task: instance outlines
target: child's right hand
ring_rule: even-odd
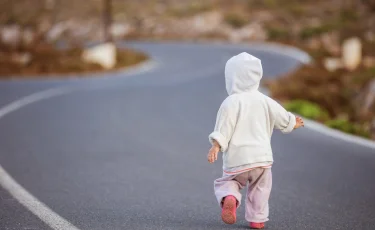
[[[220,147],[219,143],[215,140],[214,139],[213,144],[210,150],[209,149],[208,157],[207,155],[208,161],[209,163],[213,163],[217,160],[218,152],[220,151]]]
[[[301,127],[304,127],[304,122],[302,118],[297,116],[296,117],[296,124],[294,128],[295,129],[297,129]]]
[[[209,163],[213,163],[217,160],[218,152],[220,151],[220,147],[213,145],[209,151],[208,156],[207,155],[208,161]]]

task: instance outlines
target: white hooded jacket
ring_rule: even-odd
[[[259,86],[263,73],[261,62],[259,59],[247,53],[243,52],[233,57],[227,61],[225,68],[225,77],[226,89],[229,95],[220,106],[217,116],[214,132],[209,135],[209,139],[211,143],[215,140],[220,144],[223,155],[223,169],[246,165],[267,162],[273,162],[273,157],[271,145],[271,137],[274,128],[279,129],[284,133],[288,133],[292,131],[296,123],[296,119],[294,115],[288,112],[277,102],[258,91]]]

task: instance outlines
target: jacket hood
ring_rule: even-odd
[[[245,52],[243,52],[229,59],[226,64],[225,69],[225,77],[226,89],[229,95],[240,93],[249,92],[254,90],[258,90],[261,78],[262,78],[263,72],[261,60]]]

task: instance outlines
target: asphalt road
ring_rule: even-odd
[[[37,91],[59,86],[78,87],[73,92],[43,100],[23,107],[5,116],[0,119],[0,164],[19,184],[54,211],[80,229],[94,230],[105,229],[115,230],[120,229],[138,230],[155,229],[247,229],[243,208],[239,208],[237,224],[230,226],[221,222],[220,211],[213,193],[213,180],[221,175],[221,162],[211,165],[207,163],[206,154],[209,147],[208,134],[212,131],[218,106],[226,96],[223,73],[226,60],[239,52],[246,51],[262,59],[266,78],[274,78],[297,67],[299,62],[283,54],[265,51],[256,46],[247,49],[231,46],[212,46],[208,45],[135,43],[131,45],[149,52],[157,63],[152,70],[135,74],[114,73],[102,78],[92,78],[64,81],[17,81],[0,83],[0,107]],[[375,150],[339,140],[305,128],[288,135],[275,132],[272,141],[275,158],[273,169],[274,182],[270,203],[270,220],[266,229],[375,229]],[[0,188],[0,229],[50,229],[46,225],[9,195],[4,189]]]

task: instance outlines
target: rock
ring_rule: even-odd
[[[249,38],[253,40],[261,40],[263,41],[268,39],[268,34],[263,25],[259,23],[253,23],[249,25],[248,29],[250,34]]]
[[[125,37],[130,31],[131,29],[130,25],[126,24],[115,23],[111,25],[110,32],[114,39],[121,39]]]
[[[190,17],[177,20],[173,19],[169,19],[162,23],[155,23],[153,20],[153,27],[151,31],[155,34],[158,33],[158,34],[162,33],[180,37],[191,38],[196,38],[204,34],[213,33],[221,29],[222,29],[222,14],[215,11],[203,13]],[[164,29],[157,29],[162,24]]]
[[[48,33],[49,30],[53,27],[51,19],[47,16],[42,16],[40,20],[40,21],[37,26],[38,32],[39,33],[43,34]]]
[[[56,4],[56,0],[45,0],[45,9],[49,10],[53,10]]]
[[[17,47],[21,42],[22,35],[21,31],[21,27],[17,25],[12,25],[3,27],[1,33],[1,42],[5,44],[13,47]]]
[[[18,64],[22,66],[26,66],[27,65],[31,62],[32,58],[31,54],[29,53],[15,53],[11,55],[11,61],[14,63]]]
[[[267,32],[264,30],[263,26],[258,23],[252,23],[240,29],[229,31],[228,35],[231,42],[240,42],[246,40],[262,40],[262,41],[267,39]]]
[[[334,58],[330,57],[332,58],[325,58],[323,62],[323,64],[326,69],[327,70],[331,72],[333,72],[343,67],[343,64],[340,58]]]
[[[93,25],[91,24],[85,23],[81,23],[79,24],[77,23],[75,24],[69,28],[69,33],[71,38],[76,39],[78,40],[87,38],[89,34],[93,28]]]
[[[375,140],[375,118],[374,118],[371,123],[370,127],[370,131],[371,139]]]
[[[322,44],[320,39],[314,37],[309,39],[308,39],[306,43],[307,46],[311,49],[316,50],[320,48]]]
[[[155,12],[160,15],[163,15],[166,11],[166,6],[162,4],[159,3],[159,5],[158,3],[155,7]]]
[[[51,42],[54,41],[58,40],[62,35],[66,30],[67,32],[68,27],[68,23],[66,22],[61,22],[57,24],[56,24],[48,31],[46,35],[46,39]]]
[[[222,16],[223,15],[218,12],[215,11],[211,12],[203,13],[193,17],[192,22],[192,29],[196,31],[198,33],[205,33],[210,32],[220,27],[222,20]]]
[[[307,23],[309,27],[319,27],[323,24],[322,19],[314,17],[315,18],[310,18]]]
[[[32,44],[35,40],[36,36],[35,32],[31,29],[25,29],[22,34],[22,43],[28,46]]]
[[[150,30],[154,29],[154,28],[156,24],[155,20],[154,19],[145,17],[146,18],[141,18],[140,21],[141,27],[145,30]]]
[[[370,68],[375,67],[375,57],[369,56],[367,56],[363,58],[363,66],[366,68]]]
[[[165,31],[167,31],[165,26],[161,24],[159,25],[157,25],[154,30],[153,33],[153,34],[157,35],[161,35],[165,33],[167,32]]]
[[[339,40],[339,36],[337,32],[329,32],[331,33],[326,33],[321,36],[320,38],[323,46],[331,55],[336,56],[340,55],[341,49]]]
[[[104,69],[109,69],[113,68],[116,64],[116,46],[112,43],[106,43],[104,44],[98,45],[94,47],[86,49],[83,53],[82,55],[82,59],[86,62],[91,63],[95,63],[101,65]]]
[[[359,93],[354,102],[355,104],[356,110],[359,117],[367,117],[372,114],[370,112],[375,113],[375,80],[372,80],[367,86],[361,89],[360,89]]]
[[[364,113],[368,112],[374,105],[375,103],[375,80],[372,80],[368,86],[367,91],[366,89],[366,94],[364,102],[364,104],[363,109],[362,107]]]
[[[367,31],[364,36],[365,36],[365,39],[369,42],[374,42],[375,40],[375,33],[371,31]]]
[[[354,70],[358,67],[361,62],[362,54],[362,44],[360,39],[355,37],[351,38],[344,41],[342,47],[342,56],[344,67],[349,70]]]
[[[260,22],[268,22],[274,19],[275,19],[276,15],[270,11],[268,10],[257,10],[252,12],[252,17],[251,21],[256,20]]]

